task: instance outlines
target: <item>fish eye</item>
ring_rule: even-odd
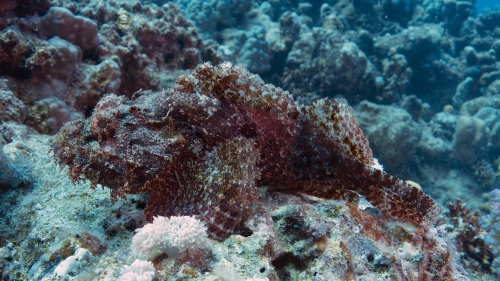
[[[103,128],[101,129],[105,129],[107,125],[107,122],[106,121],[101,119],[101,121],[100,119],[97,123],[98,127]]]
[[[90,122],[90,130],[93,135],[97,137],[98,137],[99,140],[106,139],[113,136],[117,127],[117,122],[111,117],[113,116],[106,116],[101,114],[97,114],[97,115],[92,116]]]

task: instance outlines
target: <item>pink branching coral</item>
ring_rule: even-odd
[[[130,99],[113,95],[105,96],[97,105],[92,115],[87,120],[79,120],[66,124],[54,140],[53,150],[59,162],[70,167],[70,175],[75,181],[85,177],[93,183],[109,187],[113,198],[145,192],[151,195],[145,211],[147,218],[152,221],[153,216],[195,216],[205,222],[210,236],[217,239],[225,239],[238,224],[248,216],[251,204],[257,197],[260,186],[267,186],[285,192],[299,192],[323,198],[355,200],[359,193],[380,210],[383,215],[423,226],[431,224],[439,209],[434,201],[417,189],[373,167],[374,163],[369,145],[353,116],[353,110],[342,100],[320,100],[308,106],[298,106],[288,93],[264,82],[240,66],[233,67],[228,62],[215,67],[207,63],[198,66],[189,76],[180,76],[172,90],[160,93],[140,92]]]

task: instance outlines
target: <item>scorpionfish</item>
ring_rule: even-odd
[[[155,216],[195,216],[205,222],[211,237],[220,240],[225,239],[252,211],[251,205],[257,198],[261,187],[269,187],[279,191],[305,194],[326,199],[354,200],[361,195],[379,210],[382,217],[405,221],[421,227],[432,224],[439,210],[437,204],[420,190],[376,168],[369,144],[353,115],[353,109],[342,99],[321,99],[309,105],[298,105],[286,91],[262,81],[259,76],[251,74],[243,67],[224,63],[218,66],[205,63],[199,65],[191,74],[179,77],[171,90],[156,93],[145,91],[136,93],[130,98],[113,94],[104,96],[96,106],[90,117],[67,123],[55,137],[52,148],[58,163],[69,166],[69,176],[76,181],[86,178],[91,181],[93,188],[98,184],[109,188],[114,199],[130,194],[148,193],[150,197],[145,210],[146,219],[151,220]]]

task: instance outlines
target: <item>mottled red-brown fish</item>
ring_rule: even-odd
[[[353,111],[344,100],[320,100],[308,106],[297,105],[286,91],[263,82],[258,76],[250,74],[241,66],[232,67],[228,62],[215,67],[206,62],[200,65],[189,75],[180,77],[173,88],[166,92],[156,93],[147,92],[137,93],[130,99],[123,96],[109,95],[102,98],[89,118],[70,122],[54,137],[53,150],[58,162],[69,166],[69,173],[72,179],[79,180],[82,176],[90,180],[94,186],[99,184],[110,188],[113,199],[128,194],[148,193],[151,197],[144,212],[149,220],[158,215],[165,216],[193,215],[205,222],[212,237],[221,240],[228,236],[239,223],[247,217],[261,186],[273,187],[283,192],[299,192],[327,199],[351,199],[361,194],[386,217],[410,222],[421,227],[431,224],[439,210],[435,202],[418,189],[376,168],[369,145],[353,115]]]

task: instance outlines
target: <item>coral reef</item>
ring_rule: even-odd
[[[63,99],[70,82],[71,77],[77,66],[82,61],[82,54],[80,49],[76,46],[58,37],[53,37],[48,42],[48,50],[50,53],[52,61],[43,65],[32,73],[37,78],[33,79],[26,90],[26,97],[27,99],[36,101],[44,98],[55,97],[59,99]],[[48,52],[41,48],[40,52]]]
[[[3,24],[8,24],[11,19],[15,17],[25,17],[34,15],[39,14],[44,14],[48,10],[51,5],[50,0],[5,0],[0,3],[0,28],[3,28]]]
[[[104,93],[117,93],[122,82],[122,74],[119,66],[114,60],[106,59],[95,65],[90,65],[84,64],[79,67],[79,83],[72,83],[69,87],[65,95],[65,99],[70,106],[79,112],[87,113],[95,106]]]
[[[27,110],[25,105],[15,94],[11,87],[10,79],[2,78],[0,81],[0,120],[5,122],[12,121],[17,123],[21,123],[25,121],[27,113]]]
[[[152,279],[150,275],[135,274],[133,263],[136,257],[129,246],[135,231],[158,214],[200,215],[213,237],[226,238],[224,242],[211,241],[213,251],[174,259],[163,253],[143,267],[156,271],[155,280],[253,280],[422,279],[445,275],[447,280],[467,280],[457,263],[463,264],[471,280],[498,280],[498,264],[498,245],[495,241],[495,193],[489,194],[500,182],[500,9],[480,9],[480,0],[337,0],[333,1],[193,0],[2,0],[0,8],[0,280],[58,280],[55,268],[83,248],[92,254],[91,262],[62,278],[70,280],[115,280],[121,277]],[[398,178],[413,180],[439,205],[449,207],[438,219],[437,229],[425,223],[425,231],[394,226],[395,221],[408,220],[381,206],[389,202],[408,203],[412,197],[401,198],[384,186],[381,203],[363,187],[375,161],[347,142],[359,133],[349,133],[348,139],[334,138],[335,146],[321,140],[345,129],[320,121],[331,112],[353,116],[344,102],[322,99],[343,98],[355,109],[362,130],[387,172]],[[82,175],[73,185],[65,173],[58,174],[49,149],[50,135],[57,134],[65,122],[79,119],[88,131],[71,165],[73,178]],[[241,91],[258,101],[263,95],[255,77],[245,87],[218,72],[193,73],[176,85],[174,81],[204,61],[217,65],[223,60],[242,65],[263,79],[290,92],[290,97],[267,85],[266,102],[254,106],[238,96]],[[111,188],[113,197],[128,196],[112,204],[107,189],[90,192],[84,177]],[[197,186],[198,194],[160,198],[165,190],[191,191],[186,186]],[[232,89],[225,93],[206,89],[215,76]],[[364,165],[339,164],[344,158],[322,159],[345,152]],[[90,152],[113,161],[99,163],[98,168],[87,160]],[[202,187],[215,193],[229,194],[226,201],[215,196],[206,200]],[[212,202],[213,209],[191,204],[200,200]],[[285,101],[277,112],[273,93]],[[352,170],[365,171],[362,178],[354,179]],[[227,71],[248,78],[238,67]],[[375,237],[367,225],[381,227]],[[112,181],[124,174],[131,175],[120,181]],[[223,137],[209,142],[220,131]],[[148,168],[162,161],[166,166]],[[166,202],[189,202],[169,206]],[[233,182],[230,188],[220,183]],[[167,103],[161,97],[172,97]]]
[[[491,263],[492,269],[496,271],[496,272],[500,272],[500,212],[500,190],[495,188],[490,194],[490,214],[484,216],[479,219],[479,225],[488,233],[484,238],[485,244],[492,248],[492,256],[493,260]]]
[[[378,214],[369,205],[348,203],[278,192],[272,192],[267,194],[250,217],[244,224],[248,233],[243,236],[233,235],[223,242],[215,242],[212,250],[215,261],[212,272],[224,271],[235,280],[244,280],[238,277],[241,268],[247,268],[247,272],[257,277],[272,280],[333,280],[355,278],[374,280],[381,278],[388,280],[406,279],[411,280],[432,280],[432,276],[438,276],[446,280],[468,280],[459,264],[457,253],[446,245],[450,242],[443,238],[444,232],[433,228],[427,231],[417,231],[402,224],[381,220]],[[227,249],[231,249],[231,262],[225,261]]]
[[[490,272],[493,259],[493,253],[486,243],[484,237],[479,220],[480,216],[480,212],[475,212],[471,213],[461,201],[457,200],[455,203],[447,202],[448,212],[447,218],[451,220],[446,224],[442,224],[439,228],[445,228],[451,238],[452,237],[456,241],[457,249],[462,255],[467,269],[472,269],[478,272],[482,271],[486,272]]]
[[[116,92],[130,95],[140,89],[160,90],[170,87],[173,83],[180,70],[193,68],[198,64],[204,61],[209,61],[219,64],[220,60],[216,53],[217,48],[212,40],[202,40],[189,20],[185,17],[183,12],[174,3],[167,3],[160,7],[152,5],[143,6],[138,2],[113,2],[106,5],[95,3],[96,7],[82,5],[81,13],[101,24],[100,35],[105,42],[97,48],[96,52],[100,57],[110,59],[116,62],[121,72],[121,83]],[[118,17],[123,18],[125,13],[129,19],[130,23],[125,26],[112,21]],[[170,75],[166,75],[167,71]]]
[[[121,276],[118,279],[118,281],[151,281],[155,275],[155,268],[151,262],[147,261],[135,260],[130,266],[126,265],[120,272]]]
[[[257,73],[259,74],[268,72],[271,69],[269,49],[269,44],[265,39],[266,29],[262,26],[254,26],[251,30],[247,31],[243,30],[232,30],[224,33],[223,36],[225,45],[222,45],[225,47],[230,46],[230,50],[221,53],[224,59],[231,59],[246,66],[251,73]]]
[[[475,162],[478,158],[482,156],[482,149],[487,143],[485,122],[477,117],[461,116],[457,120],[457,124],[454,139],[454,158],[461,162],[468,163]]]
[[[217,31],[218,26],[223,26],[228,27],[236,25],[238,19],[243,17],[251,9],[254,4],[252,0],[233,1],[229,0],[217,0],[205,1],[197,0],[193,1],[177,0],[173,1],[186,11],[187,17],[194,22],[204,36],[208,36],[213,37]]]
[[[74,254],[63,261],[55,268],[54,272],[57,276],[62,277],[67,277],[77,275],[81,271],[83,267],[87,266],[87,263],[89,263],[92,257],[92,255],[88,250],[83,248],[78,248]]]
[[[0,74],[5,82],[1,84],[3,97],[12,92],[10,101],[4,100],[2,104],[11,104],[10,109],[1,114],[7,114],[3,120],[15,120],[28,123],[41,133],[55,134],[62,123],[74,119],[75,113],[89,114],[103,95],[111,93],[129,95],[140,89],[161,90],[172,85],[175,77],[185,69],[193,68],[204,60],[218,63],[221,59],[216,55],[217,45],[213,40],[202,41],[194,28],[175,4],[166,4],[162,7],[149,5],[143,8],[140,3],[98,2],[74,4],[63,0],[62,7],[48,7],[42,17],[17,18],[15,13],[7,13],[6,26],[0,32]],[[58,105],[50,107],[64,109],[68,114],[47,113],[47,107],[42,104]],[[17,3],[13,2],[3,9],[15,9]],[[172,75],[165,75],[167,68]],[[28,2],[26,6],[37,5]],[[134,19],[133,25],[131,21],[132,15]]]
[[[64,102],[56,98],[55,97],[42,99],[37,101],[28,109],[29,115],[26,121],[26,124],[30,125],[39,132],[47,134],[55,134],[64,123],[77,118],[80,115],[71,107],[70,107]]]
[[[458,162],[466,165],[471,173],[482,186],[488,191],[498,187],[495,179],[498,177],[498,167],[495,163],[500,155],[499,131],[500,123],[499,110],[500,106],[496,97],[480,97],[469,100],[463,103],[458,114],[453,138],[452,147],[453,151],[452,156]]]
[[[397,170],[398,166],[405,162],[416,153],[417,146],[421,137],[422,133],[421,129],[408,112],[403,109],[380,105],[364,101],[358,105],[356,112],[356,116],[364,133],[371,141],[370,143],[376,157],[390,170]],[[373,116],[380,116],[374,120]],[[391,146],[390,150],[384,149]]]
[[[248,216],[249,206],[258,193],[257,186],[269,186],[288,192],[295,191],[330,199],[355,199],[354,191],[364,196],[385,215],[423,225],[430,225],[438,211],[437,205],[419,190],[375,168],[372,153],[353,115],[353,110],[342,101],[321,100],[309,106],[297,106],[288,94],[273,86],[264,84],[257,76],[249,74],[244,68],[226,63],[216,67],[206,64],[199,65],[190,76],[180,76],[174,88],[167,93],[136,93],[131,100],[113,95],[107,96],[100,101],[90,118],[68,123],[54,139],[53,149],[59,163],[70,166],[69,175],[76,181],[83,176],[91,180],[94,186],[100,184],[111,188],[113,198],[122,197],[127,193],[150,193],[151,197],[145,212],[150,221],[153,216],[196,215],[207,224],[209,233],[213,238],[224,239],[243,220]]]
[[[88,53],[90,51],[103,41],[99,37],[96,23],[89,19],[79,16],[74,16],[68,9],[57,7],[52,7],[44,17],[40,21],[40,27],[45,35],[49,38],[58,37],[80,47],[83,53]]]
[[[152,223],[136,230],[137,234],[133,237],[131,247],[133,253],[143,258],[152,259],[163,252],[170,257],[177,258],[189,254],[188,252],[198,251],[206,247],[208,243],[207,241],[206,228],[200,221],[192,217],[185,216],[168,218],[159,216],[154,218]]]
[[[9,131],[12,130],[8,125],[4,124],[0,124],[0,128],[2,132],[2,135],[0,135],[0,190],[7,189],[11,187],[16,187],[22,184],[26,184],[32,181],[31,175],[33,167],[31,163],[27,152],[22,153],[18,153],[13,156],[11,155],[6,155],[4,151],[4,147],[6,143],[11,141],[8,137]]]
[[[375,68],[365,55],[356,44],[346,38],[337,30],[303,28],[309,32],[302,31],[298,40],[293,44],[286,62],[286,66],[284,71],[282,84],[285,89],[289,89],[293,95],[300,96],[304,93],[313,92],[320,97],[324,97],[343,96],[349,100],[356,101],[371,95],[370,89],[374,89],[375,80],[374,73]],[[357,95],[362,91],[363,95]]]

